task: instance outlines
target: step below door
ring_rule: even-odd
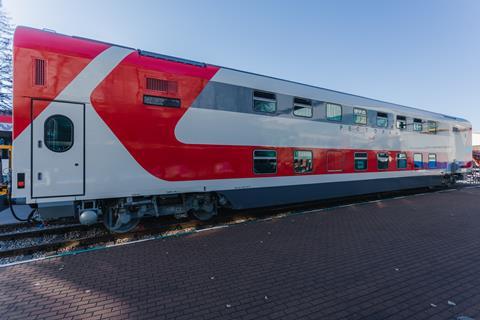
[[[85,154],[84,141],[84,114],[85,108],[84,104],[60,102],[49,102],[37,100],[32,100],[32,115],[40,114],[32,122],[32,173],[31,178],[32,198],[75,196],[85,195],[84,175],[85,169],[84,164]],[[45,110],[41,111],[45,104],[49,104]]]

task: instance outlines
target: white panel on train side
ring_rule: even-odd
[[[32,139],[31,143],[32,153],[32,198],[73,196],[84,195],[84,104],[65,103],[53,101],[32,123]],[[33,108],[38,107],[39,101],[33,100]],[[62,132],[73,133],[73,136],[63,134]],[[45,126],[48,121],[50,130]],[[60,122],[63,118],[64,123]]]

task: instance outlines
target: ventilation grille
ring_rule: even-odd
[[[34,62],[34,83],[35,85],[44,86],[46,83],[46,78],[45,69],[46,61],[42,59],[35,59]]]
[[[146,88],[149,90],[163,92],[172,93],[176,93],[177,91],[177,82],[173,81],[163,80],[152,78],[146,78]]]

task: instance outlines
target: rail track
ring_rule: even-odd
[[[116,234],[111,234],[100,224],[88,226],[72,223],[51,225],[47,227],[40,227],[29,224],[18,224],[0,227],[0,265],[21,260],[27,260],[33,257],[53,255],[62,252],[110,244],[114,244],[148,238],[187,233],[217,226],[224,226],[244,222],[284,216],[291,214],[300,214],[307,211],[327,209],[350,204],[359,204],[375,200],[379,200],[430,192],[438,191],[443,189],[415,189],[398,192],[393,192],[330,200],[313,203],[283,207],[237,211],[225,211],[210,222],[202,222],[195,220],[178,220],[169,217],[159,218],[145,218],[137,229],[126,233]],[[462,188],[462,185],[450,189]]]

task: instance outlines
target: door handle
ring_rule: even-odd
[[[42,141],[40,140],[38,140],[38,148],[42,148]]]
[[[38,172],[37,177],[38,180],[42,180],[42,173],[40,172]]]

